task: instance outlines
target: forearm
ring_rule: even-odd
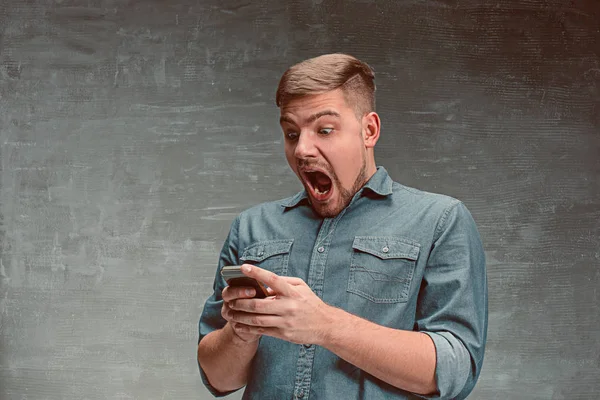
[[[234,332],[229,323],[227,323],[224,328],[210,333],[203,338],[198,346],[198,360],[208,379],[212,386],[216,389],[223,392],[240,388],[246,384],[248,374],[252,359],[257,351],[258,345],[258,341],[250,343],[242,341]]]
[[[436,391],[435,377],[436,359],[436,351],[433,342],[429,336],[419,332],[399,330],[381,326],[348,313],[340,309],[331,307],[331,318],[327,325],[321,346],[329,350],[348,362],[370,374],[392,385],[411,392],[421,394],[430,394]]]

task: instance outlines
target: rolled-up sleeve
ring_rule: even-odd
[[[462,202],[456,201],[443,212],[435,232],[434,243],[430,252],[419,295],[416,319],[416,329],[430,336],[436,348],[436,363],[435,376],[438,392],[431,396],[419,396],[428,399],[464,399],[473,389],[481,371],[487,334],[488,307],[485,256],[480,236],[472,216]]]
[[[223,245],[221,250],[213,284],[213,292],[206,301],[200,318],[198,327],[199,331],[198,345],[205,336],[211,332],[225,327],[226,321],[221,314],[221,310],[223,302],[221,294],[226,284],[220,274],[220,270],[224,265],[238,265],[237,236],[239,221],[239,217],[233,221],[228,235]],[[202,381],[206,388],[216,397],[223,397],[237,391],[220,392],[211,385],[207,377],[198,360],[198,366]]]

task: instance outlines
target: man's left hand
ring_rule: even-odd
[[[326,329],[331,320],[331,307],[324,303],[310,288],[302,279],[294,277],[284,277],[255,266],[243,265],[242,270],[245,275],[266,284],[273,295],[263,299],[237,299],[230,302],[229,306],[232,310],[232,318],[243,332],[267,335],[298,344],[319,344],[325,339]]]

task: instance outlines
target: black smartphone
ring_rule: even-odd
[[[226,266],[221,269],[221,275],[229,286],[236,287],[250,287],[254,288],[256,293],[255,298],[264,298],[269,296],[266,286],[260,282],[252,278],[245,276],[241,270],[241,266]]]

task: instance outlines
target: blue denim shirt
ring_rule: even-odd
[[[482,367],[487,332],[487,287],[484,252],[478,231],[471,215],[463,203],[450,197],[409,188],[393,181],[382,166],[335,218],[321,218],[311,209],[305,190],[287,199],[261,204],[242,212],[233,223],[220,255],[214,283],[214,292],[207,300],[199,322],[199,341],[211,331],[222,328],[226,322],[221,316],[221,292],[225,285],[219,273],[221,266],[250,263],[283,275],[301,277],[324,302],[381,325],[397,329],[420,331],[430,336],[436,348],[436,380],[439,392],[431,397],[419,396],[389,385],[319,346],[295,344],[267,336],[261,337],[243,397],[247,399],[360,399],[465,398],[473,389]],[[213,389],[200,367],[203,382],[215,396],[227,395]],[[389,343],[400,347],[404,343]]]

